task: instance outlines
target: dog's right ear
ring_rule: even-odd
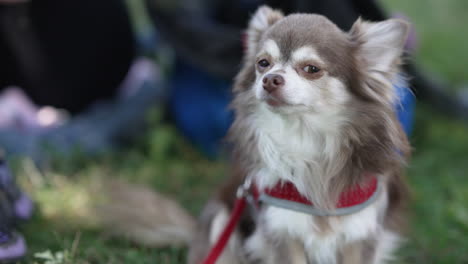
[[[246,46],[247,56],[251,58],[256,54],[258,48],[258,44],[264,32],[270,27],[285,16],[278,10],[274,10],[268,6],[260,6],[250,20],[249,25],[247,31],[247,39],[245,44]]]

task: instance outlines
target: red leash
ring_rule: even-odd
[[[216,244],[211,249],[209,254],[202,263],[205,264],[215,264],[225,247],[228,241],[238,222],[246,205],[246,198],[244,196],[237,198],[237,199],[230,217],[229,221],[218,240]]]

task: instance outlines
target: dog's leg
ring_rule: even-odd
[[[363,253],[362,255],[363,249],[363,242],[358,241],[360,242],[354,242],[345,246],[338,252],[338,256],[337,256],[339,264],[370,264],[369,259],[366,259],[366,262],[364,262]]]
[[[238,264],[242,261],[236,256],[240,255],[239,248],[240,250],[238,234],[235,231],[231,236],[225,248],[216,263],[219,264]],[[222,208],[216,215],[213,220],[211,225],[210,236],[209,240],[211,247],[217,242],[229,220],[229,213],[226,208]]]
[[[211,227],[211,224],[214,218],[219,211],[222,210],[223,206],[222,204],[216,201],[210,201],[204,208],[197,223],[196,229],[196,233],[193,239],[189,245],[189,249],[188,253],[187,264],[198,264],[202,262],[202,261],[208,253],[209,249],[209,235]]]
[[[376,264],[375,259],[376,252],[377,246],[377,240],[373,238],[370,238],[366,240],[353,242],[344,246],[338,253],[337,260],[338,258],[338,264]]]
[[[394,259],[393,253],[400,241],[400,237],[394,232],[384,230],[373,237],[364,240],[351,243],[342,248],[338,254],[338,264],[381,264],[388,263]]]
[[[282,264],[286,263],[291,264],[308,264],[303,245],[299,241],[288,238],[275,238],[267,234],[260,229],[257,229],[253,235],[248,239],[245,245],[245,250],[247,254],[248,263],[263,264]]]
[[[395,259],[394,252],[398,247],[401,244],[402,240],[399,234],[393,231],[389,230],[384,230],[379,234],[379,238],[377,241],[375,251],[375,255],[372,264],[380,264],[387,263]]]
[[[302,243],[296,240],[297,241],[291,241],[288,246],[289,250],[290,263],[297,264],[308,264],[307,257]]]
[[[189,245],[188,264],[200,264],[207,255],[210,249],[216,242],[228,220],[229,216],[228,211],[224,205],[218,201],[210,201],[205,207],[198,222],[197,231],[193,240]],[[241,263],[236,254],[239,251],[240,245],[238,236],[235,232],[230,239],[225,249],[217,261],[217,264],[237,264]]]
[[[248,263],[268,263],[267,259],[273,250],[271,246],[268,242],[260,227],[258,227],[255,231],[246,241],[244,247],[245,257]]]

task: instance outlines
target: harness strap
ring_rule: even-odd
[[[360,203],[355,203],[348,205],[350,206],[342,207],[337,206],[337,208],[333,210],[325,210],[318,208],[314,207],[311,203],[308,204],[279,198],[265,193],[260,194],[259,200],[267,204],[277,207],[304,213],[316,216],[340,216],[353,214],[358,212],[362,210],[373,203],[378,197],[382,189],[382,185],[379,181],[375,181],[375,186],[373,186],[370,192],[359,198],[361,199]]]

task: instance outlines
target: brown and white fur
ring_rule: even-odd
[[[372,205],[352,215],[333,217],[319,217],[263,204],[257,217],[247,217],[219,263],[383,263],[390,258],[399,241],[398,220],[404,189],[401,173],[409,147],[393,111],[396,100],[392,86],[399,62],[407,32],[407,24],[396,19],[373,23],[358,20],[349,32],[343,32],[322,15],[295,14],[284,17],[281,13],[262,6],[252,18],[247,33],[247,52],[242,69],[235,81],[233,106],[236,116],[228,136],[234,148],[234,179],[220,192],[219,201],[214,201],[206,209],[205,229],[201,229],[207,241],[194,243],[213,243],[227,220],[236,188],[246,176],[253,177],[260,189],[270,187],[283,180],[293,182],[300,192],[317,206],[332,210],[341,191],[364,180],[366,172],[376,173],[384,184],[384,190]],[[194,246],[191,253],[195,264],[207,252]]]
[[[402,171],[409,152],[409,146],[393,111],[396,99],[392,84],[395,80],[408,27],[403,21],[391,20],[375,23],[358,20],[349,32],[343,32],[325,17],[311,14],[294,14],[287,16],[268,7],[260,7],[251,19],[247,33],[247,49],[243,67],[235,81],[233,106],[235,113],[235,120],[229,132],[229,140],[233,147],[232,176],[205,208],[191,238],[188,264],[199,264],[222,231],[233,205],[236,190],[246,177],[252,177],[260,189],[272,186],[281,181],[291,181],[303,195],[310,199],[317,207],[329,210],[333,209],[339,194],[345,189],[365,181],[368,172],[376,174],[384,186],[376,201],[359,212],[345,216],[319,217],[263,204],[257,215],[245,214],[218,263],[298,263],[332,264],[337,263],[385,263],[392,258],[393,251],[400,243],[401,213],[404,202],[405,186],[402,179]]]

